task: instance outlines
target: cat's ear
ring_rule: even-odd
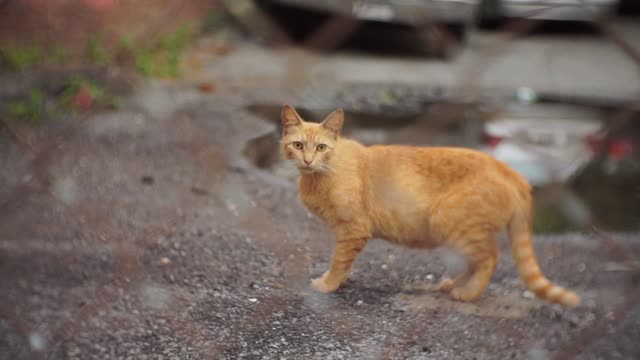
[[[292,106],[285,104],[282,109],[281,114],[281,119],[282,127],[285,133],[288,127],[297,126],[303,122],[301,118]]]
[[[340,108],[332,113],[322,122],[322,126],[326,129],[334,133],[336,136],[340,134],[343,125],[344,119],[344,111]]]

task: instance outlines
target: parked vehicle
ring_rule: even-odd
[[[498,18],[530,18],[543,20],[562,21],[591,21],[603,14],[614,13],[619,6],[620,0],[482,0],[480,7],[480,17],[484,20],[494,20]]]
[[[412,1],[402,0],[356,0],[352,1],[334,0],[317,1],[313,0],[269,0],[273,2],[313,10],[353,16],[359,19],[386,22],[398,23],[408,25],[418,25],[429,19],[439,22],[464,24],[473,21],[480,0],[417,0]]]
[[[539,105],[517,105],[508,107],[501,115],[485,124],[484,129],[485,144],[481,149],[506,163],[520,173],[534,186],[541,186],[554,181],[565,182],[594,157],[593,139],[602,127],[601,114],[574,107],[555,105]]]
[[[544,20],[589,21],[600,15],[615,12],[620,5],[620,0],[356,0],[352,1],[334,0],[317,1],[313,0],[267,0],[266,2],[276,3],[289,6],[329,13],[353,16],[358,19],[402,24],[412,26],[423,24],[427,19],[438,23],[455,24],[471,24],[479,18],[516,18],[527,17]]]
[[[445,58],[451,57],[465,40],[468,29],[475,21],[480,0],[356,0],[352,1],[332,0],[321,1],[311,0],[263,0],[257,2],[262,8],[267,9],[274,19],[285,28],[296,33],[302,32],[306,35],[323,24],[329,16],[341,15],[362,20],[360,27],[347,38],[352,47],[359,48],[414,53],[423,53]]]

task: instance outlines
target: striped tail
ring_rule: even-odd
[[[578,295],[573,292],[554,284],[544,276],[537,262],[531,238],[531,215],[529,210],[517,212],[509,225],[509,236],[512,254],[516,264],[517,269],[527,288],[539,297],[548,301],[573,307],[580,304],[580,299]]]

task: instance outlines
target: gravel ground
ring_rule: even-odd
[[[547,359],[557,352],[577,347],[583,359],[640,359],[640,308],[632,301],[627,312],[617,313],[639,281],[603,244],[586,233],[535,237],[535,246],[546,276],[582,294],[585,304],[572,310],[529,299],[508,255],[503,256],[487,293],[475,304],[455,302],[433,290],[442,275],[458,262],[446,254],[405,249],[375,240],[359,258],[348,284],[332,295],[313,293],[308,282],[326,268],[333,240],[329,230],[300,206],[294,185],[252,166],[241,155],[248,140],[272,130],[272,125],[241,109],[248,101],[239,96],[202,94],[179,86],[153,84],[141,90],[116,112],[93,115],[84,121],[69,119],[53,129],[38,131],[29,139],[37,151],[56,137],[51,135],[68,123],[79,124],[74,133],[57,146],[47,148],[47,161],[36,161],[26,148],[15,143],[5,128],[0,135],[1,192],[0,243],[0,359]],[[636,234],[614,234],[615,239],[636,252],[640,250]],[[598,330],[594,337],[584,337],[586,331]]]

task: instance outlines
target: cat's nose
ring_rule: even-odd
[[[310,165],[312,162],[312,160],[306,160],[305,158],[304,162],[306,165]]]

